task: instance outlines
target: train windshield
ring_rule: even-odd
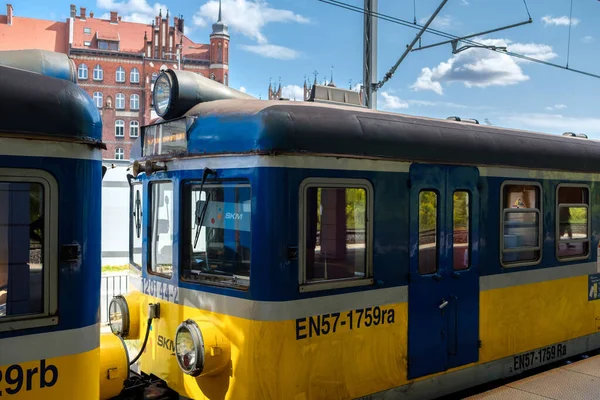
[[[250,221],[251,217],[251,190],[249,184],[233,183],[211,183],[202,185],[198,184],[187,184],[184,191],[186,203],[185,209],[186,233],[182,279],[207,283],[225,284],[245,287],[249,286],[250,267],[251,229]]]

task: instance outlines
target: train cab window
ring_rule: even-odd
[[[371,262],[372,222],[372,188],[368,182],[363,180],[323,179],[307,180],[303,184],[301,191],[303,195],[301,214],[303,219],[301,237],[302,243],[301,248],[300,291],[331,289],[338,287],[362,285],[372,283]]]
[[[588,211],[590,206],[589,188],[584,186],[568,185],[560,184],[557,189],[557,200],[556,229],[557,239],[556,243],[557,249],[557,258],[562,261],[584,258],[588,257],[590,250],[590,216]]]
[[[173,262],[172,264],[173,254],[173,182],[154,182],[150,184],[151,202],[150,228],[151,234],[149,242],[150,252],[149,272],[155,274],[170,277],[172,276]]]
[[[502,205],[501,234],[500,238],[501,246],[501,264],[505,267],[532,265],[538,263],[541,259],[542,226],[541,211],[541,185],[534,183],[511,182],[502,184]]]
[[[142,262],[142,184],[138,182],[132,185],[130,193],[130,208],[131,212],[130,217],[130,263],[136,267],[141,268]]]
[[[464,270],[469,268],[470,260],[470,193],[465,191],[455,191],[453,197],[453,270]]]
[[[191,182],[184,185],[184,230],[183,261],[181,275],[182,280],[208,284],[234,287],[240,289],[247,289],[250,283],[251,239],[251,186],[245,182],[234,182],[202,183]]]
[[[55,315],[57,304],[57,289],[56,274],[57,264],[55,247],[57,247],[56,217],[57,211],[57,185],[53,178],[42,171],[34,172],[15,171],[14,175],[4,175],[4,171],[0,170],[0,331],[37,327],[56,323]]]
[[[433,191],[421,191],[419,194],[419,243],[418,266],[418,270],[420,274],[433,274],[437,272],[438,237],[437,227],[439,215],[438,212],[438,194]]]

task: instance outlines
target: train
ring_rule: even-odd
[[[495,380],[511,377],[600,348],[600,264],[599,260],[600,194],[600,143],[576,132],[554,135],[482,125],[475,120],[427,118],[366,109],[353,91],[315,85],[309,101],[260,100],[190,72],[168,69],[159,74],[153,90],[153,106],[159,118],[142,128],[130,162],[129,292],[113,297],[109,307],[110,334],[98,334],[100,196],[89,196],[101,186],[101,159],[66,169],[57,155],[41,163],[50,150],[29,156],[2,157],[3,166],[45,169],[71,197],[57,217],[59,233],[55,252],[78,260],[72,267],[59,261],[58,324],[46,329],[7,330],[0,319],[0,391],[12,395],[19,374],[24,389],[39,380],[46,398],[70,398],[49,384],[49,356],[31,344],[33,334],[43,338],[63,333],[63,322],[94,330],[92,347],[76,350],[85,338],[75,335],[52,351],[68,348],[69,354],[89,354],[85,369],[74,355],[63,362],[60,376],[69,380],[74,398],[128,398],[144,383],[165,398],[198,399],[432,399]],[[25,118],[28,124],[40,123],[39,132],[50,128],[79,133],[76,128],[47,123],[59,114],[47,112],[44,118]],[[77,142],[98,153],[101,139],[97,131],[77,134]],[[76,123],[79,130],[99,126],[91,107],[88,120]],[[23,107],[16,107],[1,120],[16,120]],[[22,356],[15,343],[29,344],[27,356]],[[35,364],[41,375],[24,371]],[[0,89],[14,81],[4,82],[0,70]],[[17,97],[0,91],[5,100]],[[63,79],[60,84],[79,90]],[[28,95],[23,101],[38,102]]]

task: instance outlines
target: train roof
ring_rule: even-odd
[[[102,123],[100,114],[89,95],[80,87],[71,81],[27,70],[5,65],[0,65],[0,135],[4,136],[28,138],[43,138],[86,143],[106,148],[102,143]]]
[[[263,154],[313,154],[455,164],[501,166],[584,172],[600,172],[600,141],[495,127],[462,122],[390,113],[357,107],[305,102],[227,99],[198,104],[184,115],[197,118],[188,129],[187,155],[252,153]]]

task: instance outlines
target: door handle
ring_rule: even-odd
[[[448,304],[449,302],[446,300],[442,300],[442,302],[439,306],[439,309],[441,309],[445,308]]]

